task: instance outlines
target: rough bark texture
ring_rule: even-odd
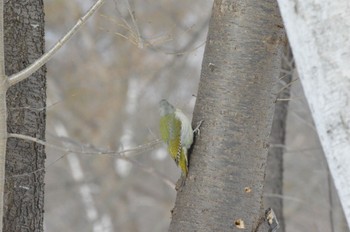
[[[43,231],[44,182],[44,171],[45,151],[43,146],[35,143],[18,139],[10,138],[7,143],[6,172],[4,205],[5,209],[3,231]],[[23,69],[44,53],[44,24],[43,1],[27,0],[29,1],[5,1],[4,19],[5,43],[5,57],[6,75],[10,75]],[[8,90],[7,95],[8,117],[8,133],[18,133],[39,138],[45,140],[45,111],[46,89],[45,68],[42,68],[28,79],[15,85]]]
[[[272,91],[280,71],[282,49],[284,41],[284,32],[277,4],[274,0],[260,1],[247,0],[237,1],[224,1],[216,0],[214,4],[202,67],[202,71],[198,95],[194,113],[194,125],[200,120],[204,120],[200,136],[197,140],[190,158],[189,176],[184,187],[178,193],[172,221],[170,227],[170,231],[257,231],[259,226],[263,219],[262,197],[265,168],[275,100]],[[239,229],[243,221],[245,230]]]
[[[289,45],[287,45],[282,59],[282,71],[275,89],[277,101],[275,106],[275,110],[270,138],[270,146],[268,154],[266,169],[266,174],[264,188],[264,207],[268,207],[273,209],[279,222],[280,227],[279,232],[285,231],[283,215],[283,200],[282,196],[283,192],[283,158],[285,139],[286,122],[288,106],[288,100],[290,96],[290,88],[288,86],[291,80],[294,67],[293,62],[293,57]]]

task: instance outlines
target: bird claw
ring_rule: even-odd
[[[204,120],[201,120],[197,125],[195,129],[194,128],[193,133],[198,134],[196,135],[200,136],[200,127]]]

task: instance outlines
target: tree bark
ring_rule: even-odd
[[[178,193],[170,227],[170,231],[257,231],[264,218],[264,210],[262,204],[262,195],[266,161],[274,107],[275,97],[272,92],[278,78],[280,70],[282,49],[285,39],[284,32],[277,4],[274,0],[260,1],[247,0],[243,1],[225,1],[215,0],[213,9],[202,67],[202,72],[194,115],[194,125],[200,121],[204,120],[190,159],[189,175],[183,188]],[[237,229],[244,226],[245,230]]]
[[[349,112],[350,88],[349,68],[350,58],[350,36],[349,32],[350,18],[350,5],[348,1],[338,0],[312,1],[284,1],[278,0],[283,17],[300,78],[315,124],[328,164],[330,170],[341,201],[348,224],[350,227],[350,171],[349,167],[350,163],[350,158],[349,154],[350,146],[349,140],[350,136],[350,116]]]
[[[283,214],[283,161],[286,127],[286,122],[288,107],[288,100],[290,97],[290,84],[294,68],[293,57],[288,43],[284,48],[284,52],[282,60],[281,72],[278,83],[276,84],[274,92],[277,92],[275,109],[270,138],[270,147],[268,153],[266,169],[266,174],[264,186],[264,206],[273,209],[279,223],[279,232],[284,232],[285,230]]]
[[[13,138],[9,138],[7,142],[4,206],[3,231],[43,231],[44,195],[44,174],[45,150],[43,146],[33,142]],[[4,6],[5,50],[5,69],[7,77],[25,68],[32,63],[44,53],[44,23],[43,0],[38,1],[30,0],[28,1],[6,1]],[[44,66],[26,80],[19,83],[10,88],[7,92],[7,102],[8,112],[7,129],[9,133],[18,133],[38,138],[44,140],[45,134],[46,79],[45,74],[46,70]]]

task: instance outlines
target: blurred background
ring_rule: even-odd
[[[171,218],[170,211],[175,203],[176,191],[169,186],[169,181],[175,183],[181,174],[166,152],[164,144],[158,142],[159,136],[158,125],[159,121],[158,102],[164,97],[191,117],[200,76],[201,64],[212,5],[212,0],[157,0],[108,0],[102,7],[58,54],[48,63],[47,137],[47,142],[65,148],[66,152],[47,147],[45,209],[45,231],[53,232],[70,231],[98,232],[123,231],[129,232],[167,231]],[[327,167],[300,83],[296,80],[293,85],[288,117],[287,140],[285,157],[284,190],[284,198],[285,209],[286,231],[347,231]],[[46,45],[48,49],[75,24],[95,1],[89,0],[45,0],[46,28]],[[120,158],[120,154],[99,154],[93,151],[121,151],[134,148],[134,151],[124,154],[129,161]]]

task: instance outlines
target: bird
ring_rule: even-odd
[[[177,165],[181,170],[182,177],[187,177],[188,173],[188,150],[191,146],[193,142],[193,130],[189,119],[181,110],[176,108],[166,100],[162,99],[159,103],[160,117],[160,131],[162,140],[166,143],[168,152]]]

